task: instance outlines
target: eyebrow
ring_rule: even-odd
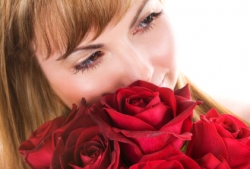
[[[138,20],[139,16],[144,8],[148,2],[150,0],[144,0],[141,5],[133,19],[130,25],[130,29],[133,27],[137,20]]]
[[[79,50],[89,50],[101,48],[105,45],[101,44],[95,44],[93,45],[87,45],[89,46],[75,48],[72,53],[73,53]]]
[[[80,50],[90,50],[102,48],[104,45],[105,44],[93,44],[95,45],[90,45],[82,47],[78,47],[73,50],[70,54],[66,55],[64,55],[58,58],[57,61],[59,61],[66,58],[73,53],[74,53]]]

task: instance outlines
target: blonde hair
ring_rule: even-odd
[[[43,45],[48,56],[52,53],[52,49],[64,51],[65,56],[72,51],[93,27],[96,32],[96,37],[103,31],[108,23],[116,16],[122,17],[128,8],[131,2],[130,0],[116,1],[118,0],[63,0],[59,1],[53,0],[0,0],[0,19],[0,39],[0,116],[0,152],[1,150],[0,168],[19,168],[17,169],[27,168],[18,152],[18,148],[21,142],[28,138],[31,132],[46,121],[60,115],[66,115],[68,111],[66,107],[54,93],[46,79],[37,61],[34,53],[39,45]]]
[[[18,152],[18,148],[22,142],[29,137],[30,133],[47,120],[54,118],[61,115],[66,115],[69,111],[59,98],[55,95],[44,75],[35,57],[35,51],[39,45],[43,46],[48,57],[52,53],[54,49],[64,52],[64,57],[74,49],[92,28],[97,32],[94,38],[98,37],[112,19],[116,16],[120,19],[129,7],[132,0],[125,0],[121,1],[113,0],[63,0],[59,1],[53,0],[0,0],[0,86],[0,163],[0,168],[19,168],[17,169],[29,168],[24,163]],[[205,112],[212,107],[218,108],[220,112],[226,112],[223,108],[202,92],[184,76],[180,75],[176,87],[181,88],[184,84],[189,83],[193,98],[196,100],[201,100],[205,103],[196,109],[196,113],[200,114]]]

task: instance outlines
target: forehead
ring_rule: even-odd
[[[35,10],[34,20],[35,24],[34,29],[35,35],[34,44],[35,50],[48,58],[52,54],[55,52],[59,52],[67,56],[67,54],[71,53],[76,46],[86,37],[90,31],[94,33],[93,40],[100,35],[113,18],[117,18],[117,21],[119,21],[131,6],[133,0],[96,0],[92,1],[86,0],[76,0],[72,1],[64,0],[58,1],[38,0],[34,1],[35,5]]]

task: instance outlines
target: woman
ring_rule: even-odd
[[[205,102],[196,109],[196,118],[200,114],[205,112],[212,107],[216,107],[220,113],[229,113],[226,109],[219,105],[193,85],[187,78],[178,72],[176,60],[174,53],[173,39],[162,2],[158,0],[124,0],[120,1],[114,0],[97,0],[93,1],[83,0],[73,1],[63,0],[59,1],[43,0],[3,0],[1,4],[1,38],[0,53],[1,73],[0,90],[1,164],[1,168],[27,168],[17,152],[20,143],[28,137],[33,130],[46,121],[60,115],[67,115],[73,102],[79,105],[83,96],[89,105],[99,99],[103,94],[112,92],[116,89],[127,85],[139,79],[147,81],[163,87],[179,88],[189,82],[193,99]]]

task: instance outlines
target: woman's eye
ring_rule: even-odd
[[[162,14],[162,11],[158,13],[152,13],[147,16],[144,20],[140,22],[133,34],[137,33],[137,32],[142,30],[143,32],[149,29],[149,28],[153,28],[152,25],[153,21],[157,18]]]
[[[75,66],[74,70],[75,68],[75,71],[73,72],[78,73],[80,71],[82,71],[83,73],[83,71],[88,69],[90,68],[94,68],[100,63],[99,59],[100,61],[100,56],[101,58],[104,54],[104,53],[100,51],[97,51],[95,52],[85,60],[79,64]]]

